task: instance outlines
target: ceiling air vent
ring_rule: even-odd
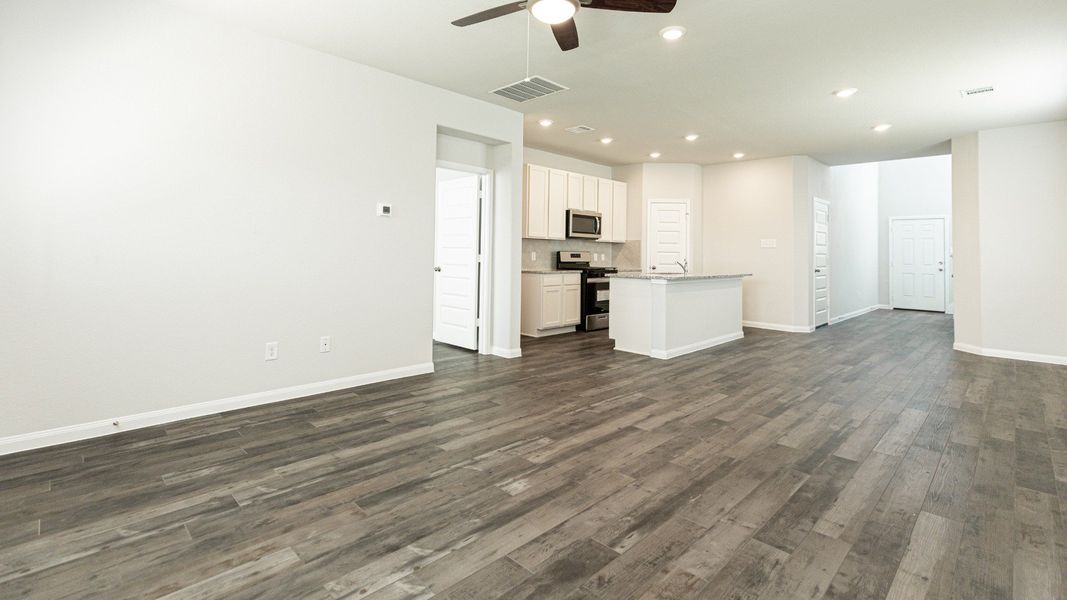
[[[575,134],[582,134],[594,131],[594,128],[584,125],[580,125],[568,128],[564,131]]]
[[[973,88],[960,90],[961,97],[966,97],[983,94],[990,93],[994,91],[994,86],[985,86]]]
[[[570,89],[559,84],[538,76],[532,76],[490,92],[520,103]]]

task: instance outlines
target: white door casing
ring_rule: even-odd
[[[829,232],[830,204],[826,201],[815,197],[813,215],[813,268],[812,279],[813,301],[813,326],[818,327],[829,323],[829,295],[831,272],[831,267],[829,259],[830,241]]]
[[[689,226],[689,200],[650,200],[649,205],[648,234],[648,271],[656,273],[679,273],[683,272],[680,262],[688,265],[690,253]]]
[[[890,268],[891,306],[895,308],[944,312],[946,308],[946,219],[942,217],[924,217],[920,218],[892,218],[890,222]]]
[[[478,349],[479,263],[480,215],[480,185],[483,177],[472,173],[470,176],[439,182],[437,192],[435,232],[434,339],[441,342],[470,349]]]

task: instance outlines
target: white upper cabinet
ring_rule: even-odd
[[[548,238],[561,240],[566,239],[567,182],[568,172],[551,169],[549,175],[547,212],[548,230]]]
[[[601,236],[598,241],[603,242],[615,242],[613,210],[614,212],[613,193],[613,181],[602,178],[598,180],[598,201],[599,211],[602,216],[602,221]]]
[[[603,216],[601,242],[626,242],[627,204],[626,183],[536,165],[526,164],[523,200],[523,238],[565,240],[566,236],[566,210],[581,210],[599,212]]]
[[[567,172],[566,176],[567,186],[567,209],[580,210],[584,210],[583,195],[583,183],[584,179],[581,174]]]
[[[549,235],[548,226],[548,203],[549,181],[549,169],[535,165],[528,165],[526,171],[526,181],[524,197],[524,231],[525,237],[547,239]]]
[[[583,210],[598,212],[598,199],[597,197],[599,178],[587,175],[583,175]]]
[[[613,182],[613,204],[612,219],[613,217],[612,229],[615,242],[627,242],[627,230],[628,190],[627,182],[616,182]]]

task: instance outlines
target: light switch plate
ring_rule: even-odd
[[[761,239],[761,248],[777,248],[777,239]]]
[[[265,346],[265,350],[264,361],[270,361],[277,360],[278,356],[278,342],[267,342]]]

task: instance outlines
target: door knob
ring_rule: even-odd
[[[652,270],[656,270],[656,265],[651,265],[650,268]]]
[[[820,273],[822,272],[821,269],[815,269],[814,273]]]
[[[441,272],[442,268],[439,266],[435,266],[434,269],[435,272]]]

